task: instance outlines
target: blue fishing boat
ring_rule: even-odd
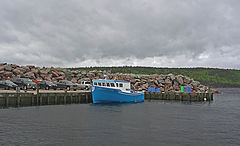
[[[100,103],[117,102],[121,102],[119,103],[126,102],[140,102],[144,101],[144,92],[133,92],[130,88],[130,83],[126,81],[109,80],[105,80],[105,79],[103,80],[93,80],[93,83],[91,87],[93,103]]]

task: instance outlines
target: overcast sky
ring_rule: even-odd
[[[240,0],[0,0],[0,62],[13,63],[23,65],[31,64],[41,66],[75,67],[84,66],[120,66],[124,65],[139,66],[172,67],[208,67],[231,68],[240,69]]]

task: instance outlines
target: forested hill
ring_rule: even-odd
[[[143,67],[133,67],[125,66],[123,67],[96,67],[76,68],[71,68],[71,70],[85,70],[89,71],[94,70],[111,71],[111,73],[123,73],[144,74],[167,74],[171,73],[175,75],[177,75],[181,74],[185,76],[188,76],[193,79],[201,82],[202,84],[209,85],[212,87],[240,87],[240,70],[225,69],[209,68],[163,68]]]

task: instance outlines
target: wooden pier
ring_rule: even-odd
[[[187,101],[196,101],[200,102],[205,101],[213,101],[213,93],[176,93],[174,92],[170,93],[172,92],[167,93],[155,92],[145,92],[145,100],[170,100]]]
[[[0,93],[0,108],[16,107],[31,106],[51,105],[68,104],[92,103],[92,96],[91,92],[87,91],[87,92],[57,92],[52,91],[54,92],[41,92],[37,94],[31,93],[16,93],[12,92],[8,93]],[[198,102],[207,101],[212,101],[213,99],[213,93],[171,93],[151,92],[145,92],[145,100],[167,100],[188,101],[192,102],[196,101]]]
[[[49,105],[68,104],[73,104],[88,103],[92,103],[92,99],[91,92],[83,92],[75,93],[67,92],[65,93],[41,93],[37,94],[31,93],[0,93],[0,108],[14,107],[33,106]]]

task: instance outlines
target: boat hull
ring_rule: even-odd
[[[93,103],[112,103],[116,102],[120,103],[129,102],[143,102],[144,100],[144,93],[130,93],[122,92],[121,90],[117,89],[108,88],[95,86],[92,86],[92,95]]]

